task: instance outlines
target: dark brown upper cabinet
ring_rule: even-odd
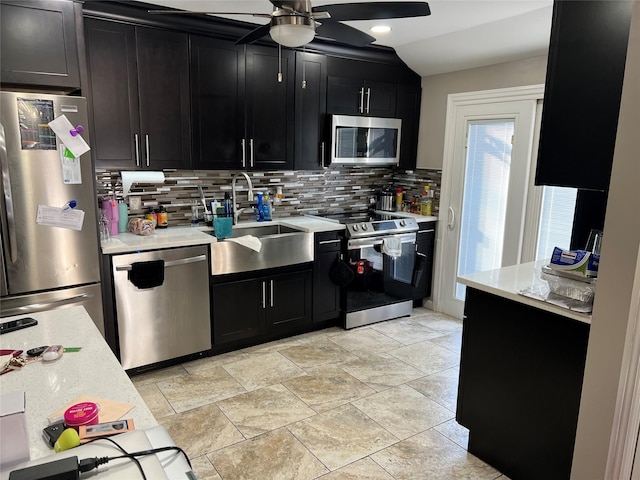
[[[632,7],[633,2],[627,1],[555,1],[554,5],[537,167],[535,185],[552,185],[594,190],[608,190],[616,136],[628,41]]]
[[[194,167],[206,169],[270,169],[293,168],[293,121],[294,51],[283,50],[280,62],[277,49],[258,46],[236,46],[230,41],[191,35],[191,90]],[[279,82],[279,71],[282,75]]]
[[[80,76],[76,27],[76,9],[79,19],[82,5],[73,1],[51,0],[27,0],[17,1],[3,0],[0,6],[0,33],[1,81],[3,86],[22,86],[51,88],[67,91],[73,91],[80,88]]]
[[[188,36],[185,34],[90,18],[85,20],[85,30],[89,84],[91,93],[90,114],[92,121],[93,153],[98,167],[156,169],[190,167],[191,136],[190,131],[189,76]]]

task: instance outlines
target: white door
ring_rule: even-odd
[[[459,318],[463,315],[465,287],[457,282],[458,275],[493,269],[521,262],[527,205],[527,193],[529,189],[535,128],[537,95],[528,91],[523,99],[499,99],[455,105],[448,114],[447,129],[448,134],[443,175],[443,194],[441,200],[441,239],[436,309]],[[447,163],[447,152],[450,158]]]

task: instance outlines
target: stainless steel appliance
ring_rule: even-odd
[[[331,119],[331,163],[341,165],[394,166],[399,164],[401,129],[402,120],[398,119],[357,116],[333,115]]]
[[[60,141],[48,126],[48,122],[64,114],[74,126],[82,125],[85,129],[81,136],[90,144],[87,123],[86,100],[81,97],[28,93],[0,92],[0,158],[2,181],[2,194],[0,198],[2,272],[0,276],[1,317],[82,304],[104,336],[104,332],[99,263],[99,251],[96,214],[97,210],[94,175],[89,151],[82,155],[78,162],[66,163]],[[75,200],[75,212],[84,211],[84,218],[79,231],[53,220],[54,226],[41,220],[47,206],[50,213],[69,205]],[[63,164],[73,172],[63,169]]]
[[[348,329],[403,316],[410,315],[413,307],[413,287],[416,252],[416,234],[419,226],[414,218],[400,218],[392,215],[370,212],[357,212],[348,214],[332,215],[324,217],[346,225],[346,251],[343,252],[345,259],[355,272],[354,279],[345,287],[345,320],[344,327]]]
[[[114,280],[119,349],[121,363],[124,369],[132,369],[210,349],[212,345],[209,293],[209,266],[207,245],[119,255],[112,256],[112,272]]]

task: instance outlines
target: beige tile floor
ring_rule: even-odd
[[[496,479],[507,480],[499,472],[467,452],[468,431],[455,422],[455,413],[462,326],[461,321],[417,307],[410,316],[348,331],[332,328],[171,367],[137,376],[132,379],[153,414],[191,458],[195,473],[200,480],[283,479],[388,479]]]

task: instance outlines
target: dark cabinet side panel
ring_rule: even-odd
[[[85,30],[89,83],[91,92],[90,107],[92,122],[92,150],[97,166],[101,167],[124,168],[136,167],[135,136],[140,134],[136,60],[135,31],[134,27],[123,24],[85,18]]]
[[[599,190],[608,190],[616,136],[620,101],[624,74],[632,6],[633,2],[623,1],[555,1],[554,8],[538,158],[535,182],[539,185],[554,185]]]
[[[417,163],[417,149],[419,128],[421,93],[421,88],[407,85],[398,85],[396,112],[396,117],[402,119],[402,124],[400,154],[400,168],[411,170],[415,168]]]

